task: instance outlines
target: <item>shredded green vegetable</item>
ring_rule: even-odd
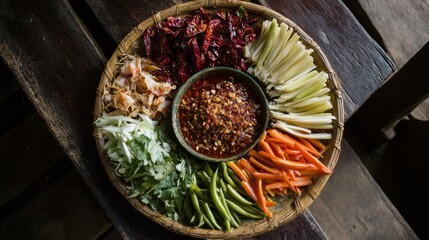
[[[175,220],[180,220],[184,215],[184,200],[192,181],[191,177],[196,167],[193,161],[185,156],[175,151],[176,146],[165,134],[165,130],[162,126],[145,115],[139,115],[138,119],[134,119],[123,116],[110,116],[104,113],[95,123],[97,127],[101,128],[105,135],[105,143],[104,147],[112,163],[115,167],[115,172],[125,180],[129,187],[129,197],[135,197],[139,199],[144,203],[149,205],[152,209],[160,212]]]

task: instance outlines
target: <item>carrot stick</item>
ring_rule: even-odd
[[[294,155],[292,156],[299,155],[301,152],[300,151],[291,149],[288,149],[284,152],[287,152],[288,155]]]
[[[293,181],[298,181],[311,180],[313,176],[307,175],[303,176],[299,176],[295,177],[295,180]]]
[[[288,174],[283,174],[283,180],[287,185],[288,187],[294,191],[296,191],[295,187],[293,185],[289,179],[287,175]]]
[[[315,169],[313,170],[300,170],[299,172],[300,176],[311,176],[323,173],[323,171],[322,173],[319,169]]]
[[[325,149],[325,145],[318,139],[307,139],[307,141],[309,141],[312,145],[318,149],[320,150],[318,151],[324,151]]]
[[[312,180],[302,180],[300,181],[291,181],[292,185],[298,187],[306,186],[312,183]]]
[[[259,162],[254,158],[252,157],[248,160],[252,163],[258,167],[258,168],[270,173],[279,174],[280,172],[280,171],[274,168],[269,167],[265,165],[260,162]]]
[[[257,170],[251,166],[251,165],[246,159],[242,158],[238,161],[238,164],[245,168],[246,169],[251,173],[257,172]]]
[[[282,189],[271,189],[271,191],[272,191],[278,195],[284,196],[285,194],[283,192],[284,189],[286,189],[288,188],[284,188]]]
[[[270,159],[265,158],[261,156],[255,151],[250,154],[249,155],[259,162],[269,167],[275,168],[276,167]]]
[[[248,178],[247,177],[242,171],[234,162],[230,161],[228,164],[228,165],[237,175],[242,181],[248,181]]]
[[[312,155],[298,144],[295,144],[295,148],[301,151],[305,159],[306,160],[311,163],[318,167],[323,172],[327,174],[331,174],[332,172],[322,163],[315,157]]]
[[[298,154],[300,155],[295,155],[290,157],[290,160],[295,161],[299,161],[301,158],[302,160],[303,154]]]
[[[263,212],[270,218],[274,217],[273,216],[273,214],[271,212],[268,208],[266,204],[267,204],[267,201],[264,195],[263,196],[262,181],[260,178],[256,178],[256,195],[257,193],[258,202]]]
[[[269,207],[277,205],[275,204],[277,203],[268,199],[266,199],[266,206]]]
[[[274,153],[270,146],[267,142],[263,141],[262,140],[259,144],[259,145],[262,150],[267,152],[273,155],[274,155]]]
[[[291,160],[290,156],[288,155],[286,151],[284,151],[283,154],[284,155],[284,159],[289,160]]]
[[[311,143],[304,138],[299,138],[299,140],[301,143],[314,151],[318,152]]]
[[[265,189],[270,196],[273,197],[276,195],[275,191],[274,191],[270,189]]]
[[[283,153],[283,152],[278,145],[279,144],[271,143],[273,144],[269,144],[272,148],[274,155],[282,159],[285,159],[285,157]]]
[[[275,180],[282,180],[283,178],[282,179],[282,174],[265,173],[262,173],[256,172],[251,174],[256,178],[266,179]]]
[[[247,169],[243,168],[241,170],[248,180],[250,183],[253,179],[253,178],[251,174]],[[240,165],[239,166],[240,168]]]
[[[296,179],[294,172],[294,170],[288,169],[287,170],[286,168],[285,173],[291,180],[295,181]]]
[[[258,202],[258,199],[256,193],[254,189],[248,181],[242,181],[241,184],[244,189],[250,198],[251,198],[256,202]]]
[[[296,162],[288,160],[284,160],[263,151],[260,151],[257,153],[263,157],[271,159],[277,166],[280,166],[288,168],[295,170],[303,169],[307,168],[311,166],[309,163],[304,163]]]
[[[286,142],[276,137],[268,136],[267,136],[265,141],[269,143],[274,143],[287,145],[287,143],[284,143]]]
[[[285,134],[281,133],[275,129],[269,129],[268,132],[270,135],[270,136],[274,137],[283,141],[283,143],[287,144],[288,147],[295,148],[295,146],[296,144],[301,146],[301,147],[305,149],[316,156],[321,156],[321,155],[318,151],[314,151],[301,143],[298,141]]]
[[[268,184],[276,182],[280,180],[283,180],[281,179],[278,180],[272,179],[261,178],[263,182],[263,183]]]
[[[286,151],[288,148],[286,144],[282,143],[277,143],[277,146],[278,144],[280,148],[284,151]]]
[[[287,183],[282,181],[283,182],[278,182],[270,184],[265,185],[265,188],[268,189],[276,189],[285,188],[289,187]]]
[[[251,149],[248,153],[249,156],[252,156],[258,153],[257,152],[255,149]]]

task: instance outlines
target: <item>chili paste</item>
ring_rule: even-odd
[[[184,138],[188,145],[198,152],[211,157],[226,157],[234,155],[244,150],[255,138],[258,125],[258,119],[260,114],[259,107],[254,98],[255,94],[247,83],[239,79],[235,79],[231,76],[225,75],[213,75],[197,80],[184,95],[180,103],[178,108],[180,128]]]

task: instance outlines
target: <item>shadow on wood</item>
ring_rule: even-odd
[[[429,42],[400,69],[391,76],[381,88],[376,91],[348,122],[349,127],[345,132],[346,136],[352,134],[361,144],[351,143],[354,145],[365,146],[362,152],[371,152],[393,137],[392,127],[401,119],[407,115],[417,106],[429,96],[429,78],[426,73],[427,67],[427,58],[429,55]]]

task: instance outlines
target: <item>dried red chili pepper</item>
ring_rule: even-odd
[[[207,50],[210,45],[212,39],[214,28],[220,23],[220,19],[214,19],[210,21],[206,31],[205,34],[205,36],[202,45],[202,49],[203,51],[207,51]]]
[[[147,28],[143,35],[143,39],[145,47],[147,57],[152,58],[152,39],[150,39],[154,36],[154,32],[152,27],[148,27],[150,28]]]
[[[249,43],[255,40],[256,35],[251,24],[255,22],[256,18],[249,18],[246,12],[240,11],[240,17],[236,13],[220,10],[212,14],[201,7],[190,15],[182,17],[171,17],[160,23],[155,26],[147,28],[143,35],[143,41],[146,52],[146,56],[157,62],[163,69],[156,74],[161,75],[161,79],[165,79],[179,85],[195,72],[209,66],[216,66],[221,65],[233,67],[242,70],[247,70],[247,62],[242,53],[242,48]]]

